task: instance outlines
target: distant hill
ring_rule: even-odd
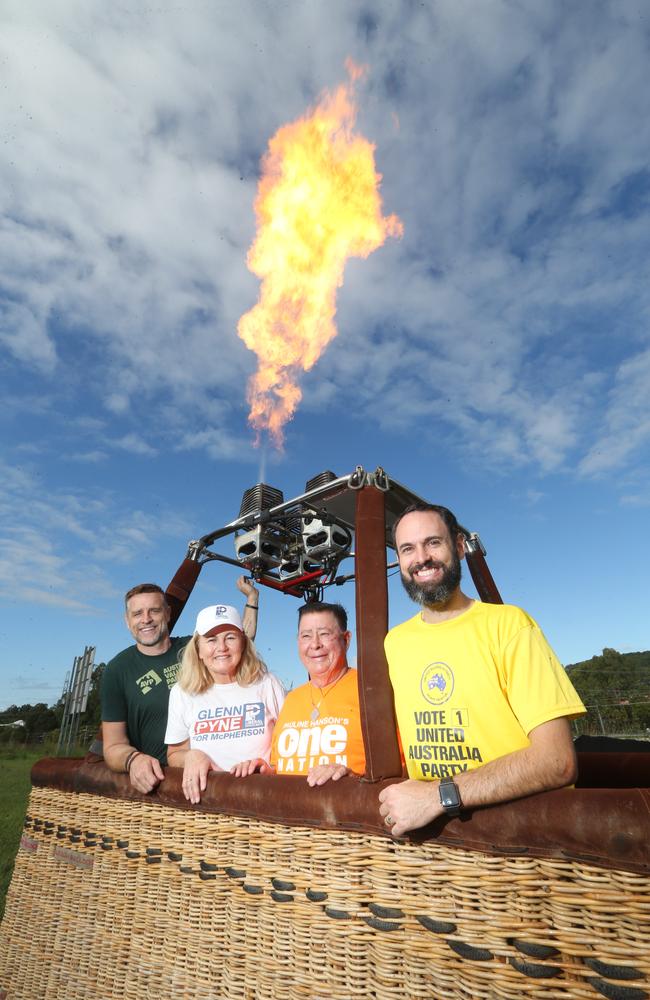
[[[642,732],[650,729],[650,651],[623,653],[611,648],[604,648],[601,655],[595,655],[591,659],[565,666],[571,680],[586,706],[593,709],[602,716],[602,725],[597,726],[600,731],[635,730]]]

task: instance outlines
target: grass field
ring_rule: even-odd
[[[0,785],[0,815],[2,819],[0,826],[0,919],[4,913],[5,897],[11,878],[15,856],[17,851],[31,785],[30,780],[30,773],[33,763],[44,755],[43,750],[34,751],[15,751],[14,756],[6,752],[0,755],[0,771],[2,778]]]
[[[30,775],[32,765],[43,757],[56,756],[56,746],[47,744],[24,749],[12,748],[4,748],[0,749],[0,824],[0,920],[4,914],[6,893],[10,882],[19,842],[31,786]],[[70,756],[84,756],[86,747],[76,747],[70,751]]]

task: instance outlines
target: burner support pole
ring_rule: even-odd
[[[169,625],[170,634],[182,612],[201,571],[202,564],[186,557],[176,572],[173,578],[167,586],[165,593],[166,600],[171,610]]]
[[[357,493],[355,542],[357,663],[361,718],[366,758],[366,779],[373,782],[402,775],[402,766],[398,743],[392,691],[384,649],[384,640],[388,627],[388,599],[386,557],[385,493],[373,486],[365,486]]]

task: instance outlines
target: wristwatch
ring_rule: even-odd
[[[440,802],[448,816],[453,817],[459,816],[462,806],[462,801],[458,787],[454,781],[450,779],[446,779],[439,782],[439,788]]]

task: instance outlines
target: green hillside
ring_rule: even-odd
[[[606,648],[601,653],[588,660],[566,666],[572,682],[590,711],[583,730],[596,733],[611,732],[637,733],[650,736],[650,651],[627,653],[621,653],[614,649]]]

